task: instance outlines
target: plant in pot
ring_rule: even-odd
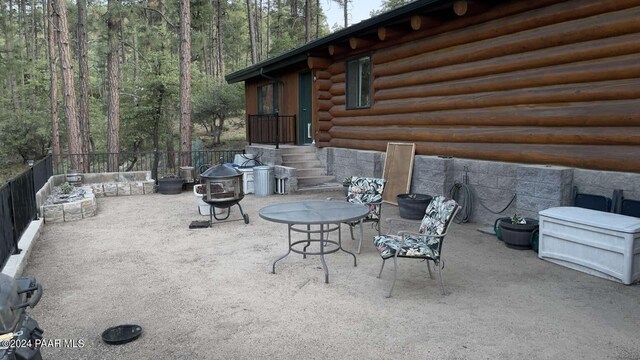
[[[424,217],[426,209],[432,199],[432,196],[424,194],[415,194],[411,193],[409,194],[399,194],[396,196],[399,209],[399,213],[400,217],[407,219],[414,220],[420,220]]]
[[[502,220],[498,222],[501,229],[502,239],[507,247],[520,250],[531,249],[534,236],[538,229],[538,221],[530,218],[525,218],[515,213],[508,221]]]

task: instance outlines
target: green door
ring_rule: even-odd
[[[312,120],[312,79],[310,71],[307,71],[299,73],[299,84],[298,88],[299,96],[298,103],[299,107],[298,112],[299,119],[298,120],[298,144],[302,145],[307,144],[311,144],[313,140],[313,133],[311,128]]]

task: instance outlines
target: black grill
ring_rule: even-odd
[[[209,168],[200,175],[201,182],[204,186],[205,190],[202,200],[211,205],[210,218],[210,226],[214,218],[217,220],[224,220],[228,219],[230,212],[230,207],[237,205],[246,224],[249,223],[248,215],[244,213],[239,202],[244,198],[244,193],[242,179],[243,173],[232,167],[222,164]],[[214,208],[228,209],[224,217],[218,218]]]

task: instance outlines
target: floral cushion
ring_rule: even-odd
[[[386,181],[386,180],[378,178],[358,177],[353,177],[348,191],[347,200],[350,202],[368,205],[369,209],[369,213],[364,220],[375,221],[379,220],[380,215],[380,206],[370,203],[378,203],[382,201],[382,195]]]
[[[436,196],[431,202],[426,209],[425,214],[418,232],[421,234],[432,235],[441,235],[446,231],[446,227],[450,220],[450,218],[457,205],[457,203],[453,200],[448,200],[443,196]]]
[[[383,259],[394,257],[397,251],[400,251],[398,256],[405,257],[415,257],[428,258],[438,262],[440,257],[439,250],[439,242],[438,238],[428,236],[420,237],[421,238],[406,234],[402,236],[396,235],[390,235],[374,236],[374,244]]]
[[[418,233],[425,235],[417,237],[413,235],[406,234],[402,236],[396,235],[374,236],[374,244],[383,259],[392,258],[398,251],[398,256],[407,257],[419,257],[431,259],[435,261],[439,261],[440,255],[439,251],[442,238],[432,235],[441,235],[445,233],[457,204],[454,200],[447,200],[442,196],[437,196],[432,201],[427,208]]]

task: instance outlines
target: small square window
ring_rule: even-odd
[[[347,78],[346,91],[347,95],[346,104],[347,108],[366,108],[371,106],[371,65],[370,56],[363,57],[347,60],[347,65],[346,74]]]

